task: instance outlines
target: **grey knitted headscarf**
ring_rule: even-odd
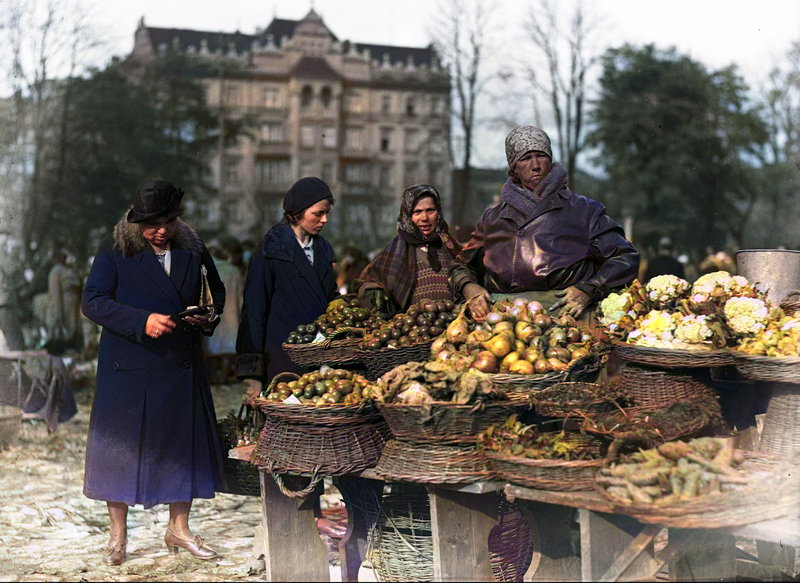
[[[550,140],[546,133],[542,130],[534,126],[519,126],[510,131],[505,140],[505,149],[508,163],[509,171],[513,171],[516,164],[526,153],[533,151],[539,151],[543,152],[552,160],[552,154]]]

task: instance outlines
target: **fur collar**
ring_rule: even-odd
[[[126,222],[127,211],[114,228],[113,232],[114,248],[118,250],[126,257],[130,257],[139,253],[144,249],[148,248],[148,243],[141,233],[138,224]],[[178,218],[175,232],[170,241],[170,247],[183,249],[197,255],[202,254],[203,244],[198,234],[186,223]]]

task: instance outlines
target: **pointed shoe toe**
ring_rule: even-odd
[[[126,541],[109,541],[108,545],[105,552],[104,561],[107,565],[114,566],[122,564],[126,557]]]
[[[218,557],[217,552],[205,544],[201,537],[196,536],[192,539],[183,538],[176,535],[171,530],[167,529],[164,541],[170,553],[177,554],[179,548],[183,548],[195,557],[202,560],[210,560]]]

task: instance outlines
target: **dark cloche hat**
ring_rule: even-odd
[[[314,177],[304,177],[294,183],[286,193],[284,197],[283,208],[287,213],[294,214],[298,213],[324,199],[333,199],[333,195],[328,185],[321,179]]]
[[[165,216],[172,220],[177,217],[184,211],[180,205],[184,192],[170,182],[160,179],[156,179],[146,183],[137,193],[134,199],[132,209],[128,212],[127,221],[131,223],[147,222]]]

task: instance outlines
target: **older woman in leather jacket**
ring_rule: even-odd
[[[525,292],[550,292],[554,302],[549,308],[579,319],[593,302],[597,302],[613,290],[629,284],[637,275],[639,254],[625,237],[622,228],[606,214],[604,204],[574,192],[568,186],[566,169],[560,164],[553,164],[549,136],[542,130],[532,126],[519,126],[508,133],[505,144],[509,177],[503,187],[499,202],[484,212],[469,240],[449,270],[452,288],[469,300],[472,316],[481,320],[489,311],[490,294],[515,294]]]

